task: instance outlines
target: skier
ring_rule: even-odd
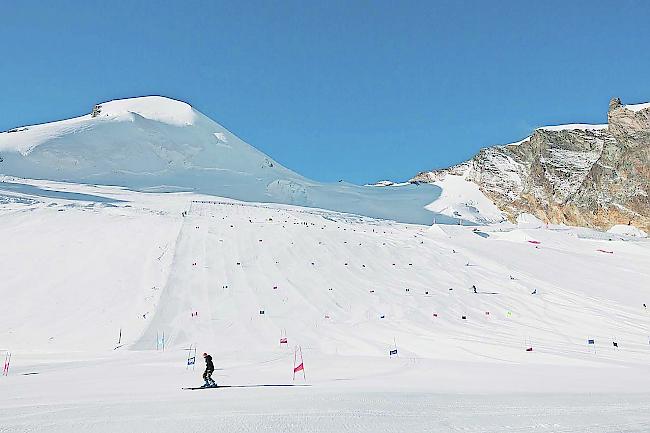
[[[530,294],[534,295],[537,294],[537,289],[533,289],[535,290]]]
[[[206,368],[203,374],[203,378],[205,381],[204,387],[216,387],[217,385],[215,381],[210,377],[214,371],[214,365],[211,356],[206,353],[202,353],[206,363]]]
[[[472,286],[473,292],[473,293],[477,294],[477,292],[478,294],[477,289],[475,285]]]

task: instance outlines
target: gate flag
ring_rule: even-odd
[[[301,346],[296,346],[294,351],[293,374],[293,378],[294,382],[295,380],[296,373],[302,371],[303,373],[303,379],[306,380],[305,370],[304,366],[304,362],[302,352]],[[298,360],[298,356],[299,358],[299,363]]]

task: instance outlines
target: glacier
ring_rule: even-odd
[[[410,184],[380,188],[354,185],[346,182],[326,183],[311,180],[283,166],[184,102],[158,96],[149,96],[112,101],[96,105],[92,114],[52,123],[17,128],[0,134],[0,174],[22,178],[43,179],[79,183],[121,186],[140,191],[172,192],[189,191],[255,202],[271,202],[326,209],[409,223],[431,224],[434,220],[440,222],[457,223],[459,219],[432,212],[425,207],[441,195],[439,186]]]

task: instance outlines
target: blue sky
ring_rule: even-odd
[[[96,102],[125,97],[158,94],[184,100],[283,164],[307,176],[328,182],[343,179],[358,183],[384,179],[407,179],[420,171],[454,164],[472,156],[482,146],[517,141],[537,126],[562,123],[603,123],[610,96],[620,96],[625,104],[650,101],[650,1],[325,1],[293,1],[199,2],[195,1],[111,2],[86,0],[77,2],[0,2],[0,130],[86,114]]]

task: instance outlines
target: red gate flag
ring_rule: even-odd
[[[288,342],[287,338],[281,338],[280,340],[280,344],[287,344]]]
[[[305,370],[304,366],[304,362],[302,354],[302,350],[300,346],[296,346],[295,350],[294,351],[293,374],[293,378],[294,382],[295,380],[296,373],[302,371],[303,373],[303,379],[306,380]],[[298,361],[298,354],[300,358],[300,363],[296,362]]]
[[[2,375],[4,376],[8,376],[9,366],[10,368],[11,357],[11,353],[8,352],[5,356],[5,359],[3,367],[3,371]]]

